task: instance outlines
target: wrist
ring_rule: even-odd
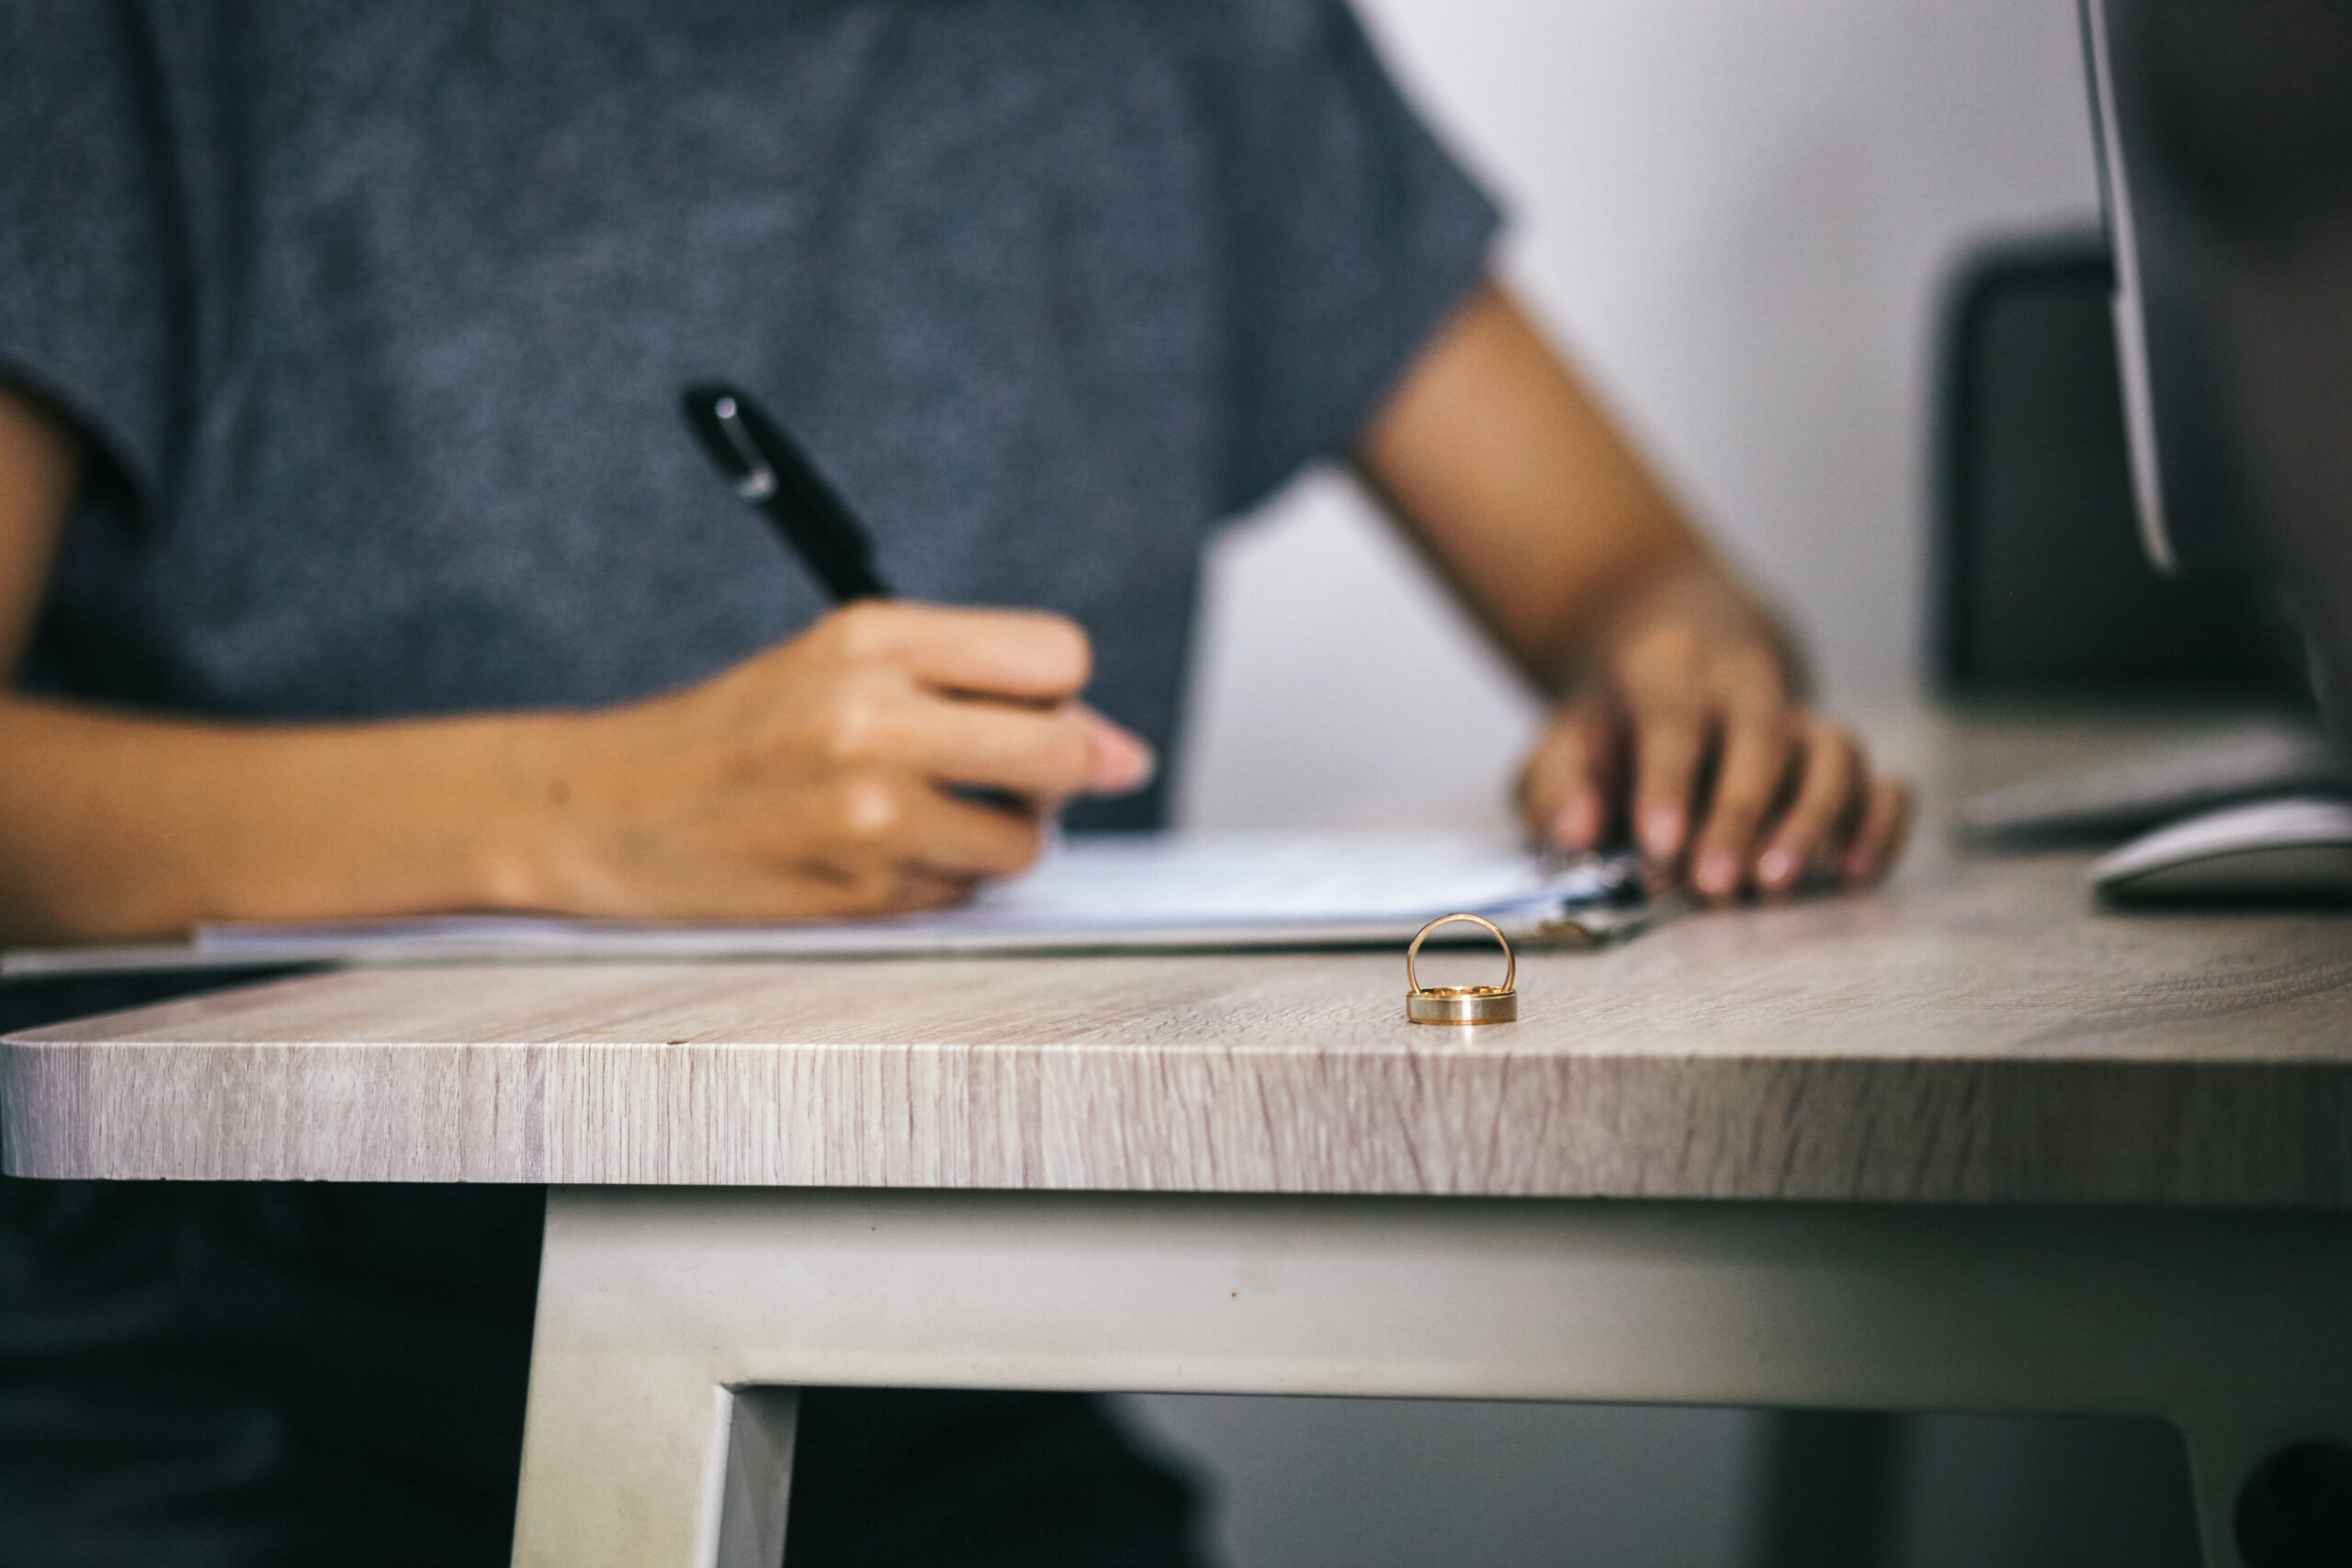
[[[1643,571],[1609,594],[1609,607],[1555,665],[1551,689],[1560,700],[1569,700],[1596,684],[1613,684],[1637,649],[1657,638],[1669,637],[1714,658],[1749,656],[1769,662],[1785,696],[1799,701],[1809,691],[1811,680],[1802,648],[1779,617],[1703,551],[1692,550]]]
[[[537,713],[484,720],[490,754],[483,759],[491,798],[463,856],[472,900],[479,908],[512,911],[581,911],[596,906],[590,833],[586,829],[597,750],[594,714]]]

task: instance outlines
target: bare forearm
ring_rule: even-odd
[[[273,727],[182,722],[28,699],[6,690],[34,624],[82,466],[82,450],[65,426],[31,400],[0,385],[0,941],[100,939],[177,931],[200,919],[342,917],[530,901],[538,891],[522,873],[547,821],[532,801],[553,776],[535,750],[563,721],[528,717],[345,727]]]
[[[1557,694],[1628,634],[1668,610],[1689,613],[1689,625],[1765,643],[1793,662],[1792,640],[1710,549],[1650,467],[1507,295],[1489,288],[1470,300],[1366,433],[1358,453],[1360,468],[1441,571],[1532,678]]]
[[[453,909],[526,908],[626,918],[783,919],[874,914],[935,906],[965,896],[978,878],[1018,873],[1037,852],[1041,818],[1069,795],[1136,788],[1154,765],[1148,747],[1075,700],[1091,662],[1082,630],[1046,614],[867,604],[834,613],[803,634],[691,687],[611,708],[346,726],[248,726],[169,721],[17,699],[0,706],[0,940],[99,939],[172,931],[202,919],[335,919]],[[954,785],[1004,791],[1024,806],[977,805]]]
[[[1909,797],[1900,783],[1873,775],[1857,740],[1841,726],[1804,710],[1804,671],[1792,637],[1706,544],[1656,475],[1507,294],[1485,288],[1438,334],[1365,433],[1357,459],[1409,534],[1532,678],[1562,700],[1521,778],[1521,807],[1534,834],[1556,847],[1589,851],[1627,828],[1665,875],[1684,869],[1709,897],[1731,898],[1748,887],[1775,897],[1799,886],[1813,866],[1831,867],[1847,885],[1865,884],[1884,871],[1902,838]]]
[[[520,716],[356,726],[267,727],[179,722],[10,697],[0,708],[0,933],[11,940],[100,940],[178,931],[199,919],[346,917],[530,903],[536,889],[526,867],[558,778],[539,762],[556,717]]]

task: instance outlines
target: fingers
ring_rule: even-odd
[[[1609,832],[1620,766],[1617,717],[1604,704],[1584,703],[1556,715],[1522,769],[1519,796],[1524,822],[1537,841],[1548,847],[1582,852],[1598,849]]]
[[[838,912],[857,915],[901,914],[951,907],[967,899],[975,890],[976,879],[942,875],[913,868],[902,868],[896,871],[876,874],[854,887],[851,900]]]
[[[1813,716],[1804,720],[1795,785],[1786,808],[1753,865],[1754,881],[1758,891],[1774,896],[1791,891],[1835,844],[1843,829],[1860,818],[1870,777],[1860,744],[1841,728]]]
[[[1089,672],[1091,652],[1080,628],[1055,615],[865,603],[835,612],[807,632],[695,685],[583,718],[562,732],[577,738],[558,841],[579,865],[570,903],[610,912],[842,915],[928,907],[962,897],[979,878],[1016,874],[1035,860],[1047,812],[1069,795],[1132,790],[1150,779],[1156,764],[1148,745],[1075,699]]]
[[[1691,882],[1708,898],[1722,902],[1736,896],[1747,880],[1751,852],[1765,816],[1778,806],[1792,759],[1791,720],[1781,706],[1750,706],[1729,716],[1724,727],[1711,801],[1691,855]]]
[[[1158,756],[1148,742],[1081,703],[1070,705],[1070,711],[1091,730],[1095,747],[1093,770],[1083,788],[1085,793],[1110,795],[1124,795],[1143,787],[1157,774]]]
[[[1914,807],[1912,791],[1899,780],[1879,779],[1871,783],[1859,824],[1838,867],[1841,881],[1849,887],[1869,886],[1883,878],[1893,864],[1908,832]]]
[[[1849,888],[1870,885],[1883,875],[1899,852],[1911,815],[1911,792],[1902,782],[1872,775],[1860,741],[1839,724],[1804,714],[1778,789],[1786,796],[1751,863],[1741,869],[1758,892],[1773,897],[1795,891],[1815,867],[1824,869]],[[1693,877],[1703,892],[1721,900],[1738,890],[1736,880],[1727,888],[1708,875],[1702,849],[1701,872]],[[1707,842],[1712,843],[1717,825],[1711,819]],[[1724,836],[1736,840],[1736,823]]]
[[[1085,793],[1123,794],[1148,782],[1157,765],[1149,745],[1081,704],[1069,703],[1040,709],[972,698],[948,697],[912,685],[887,671],[867,671],[851,680],[815,720],[826,761],[839,771],[903,771],[929,781],[1008,791],[1040,801]]]
[[[1012,876],[1025,870],[1035,862],[1042,844],[1042,832],[1037,821],[968,802],[939,789],[916,791],[897,840],[901,846],[901,864],[911,873],[967,884],[980,878]]]
[[[1646,857],[1657,866],[1677,864],[1690,837],[1691,806],[1709,729],[1703,710],[1692,704],[1655,705],[1633,714],[1634,773],[1631,821],[1635,840]]]
[[[1055,703],[1072,697],[1085,685],[1091,670],[1091,648],[1083,630],[1066,617],[1040,612],[963,608],[869,600],[850,605],[827,615],[816,634],[833,640],[848,662],[900,668],[922,683],[947,692],[1033,703]]]
[[[1148,744],[1072,698],[1089,674],[1091,654],[1082,629],[1053,615],[876,602],[853,604],[829,615],[805,637],[776,649],[769,701],[793,687],[818,694],[775,711],[813,745],[833,771],[901,767],[934,780],[1057,801],[1077,794],[1123,794],[1148,783],[1158,765]]]
[[[1035,799],[1058,798],[1082,793],[1122,793],[1148,782],[1156,765],[1149,745],[1080,704],[1041,710],[975,699],[944,697],[876,679],[873,690],[843,694],[828,724],[827,750],[831,762],[844,769],[902,769],[931,781],[1010,791]]]
[[[865,776],[844,780],[836,786],[823,809],[831,820],[816,824],[820,841],[831,847],[825,857],[844,881],[877,882],[868,897],[886,897],[877,885],[909,880],[967,885],[980,878],[1015,875],[1034,863],[1042,837],[1035,820],[957,798],[943,789],[906,777]]]
[[[1075,794],[1125,795],[1150,781],[1158,761],[1148,743],[1073,699],[1091,672],[1091,649],[1082,629],[1065,617],[1039,612],[966,609],[933,605],[877,603],[851,605],[827,618],[852,664],[896,667],[944,700],[914,708],[899,750],[908,763],[956,783],[1012,790],[1041,799],[1060,799]]]
[[[1636,842],[1656,871],[1668,874],[1685,864],[1693,888],[1712,902],[1726,903],[1750,889],[1768,897],[1790,894],[1821,873],[1851,888],[1882,878],[1900,851],[1913,810],[1907,785],[1873,775],[1860,741],[1843,726],[1742,687],[1713,697],[1675,693],[1639,703],[1588,702],[1555,716],[1521,773],[1521,804],[1532,829],[1546,842],[1580,851],[1604,842],[1617,801],[1626,797]],[[1629,756],[1633,765],[1628,798],[1614,762]]]

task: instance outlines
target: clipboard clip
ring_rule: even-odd
[[[1700,907],[1698,901],[1687,889],[1676,887],[1654,894],[1638,859],[1629,854],[1589,852],[1555,855],[1551,868],[1561,874],[1580,873],[1597,891],[1562,901],[1555,911],[1514,923],[1513,934],[1523,942],[1560,950],[1595,951],[1622,943]]]

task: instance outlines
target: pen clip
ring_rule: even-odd
[[[734,397],[722,395],[710,405],[713,420],[741,463],[741,472],[734,483],[739,495],[749,502],[764,502],[775,494],[779,487],[778,479],[744,425]]]
[[[751,396],[721,383],[700,383],[684,389],[681,408],[699,445],[728,485],[765,517],[786,545],[798,555],[837,602],[889,596],[888,589],[871,565],[872,544],[860,524],[807,457]]]

